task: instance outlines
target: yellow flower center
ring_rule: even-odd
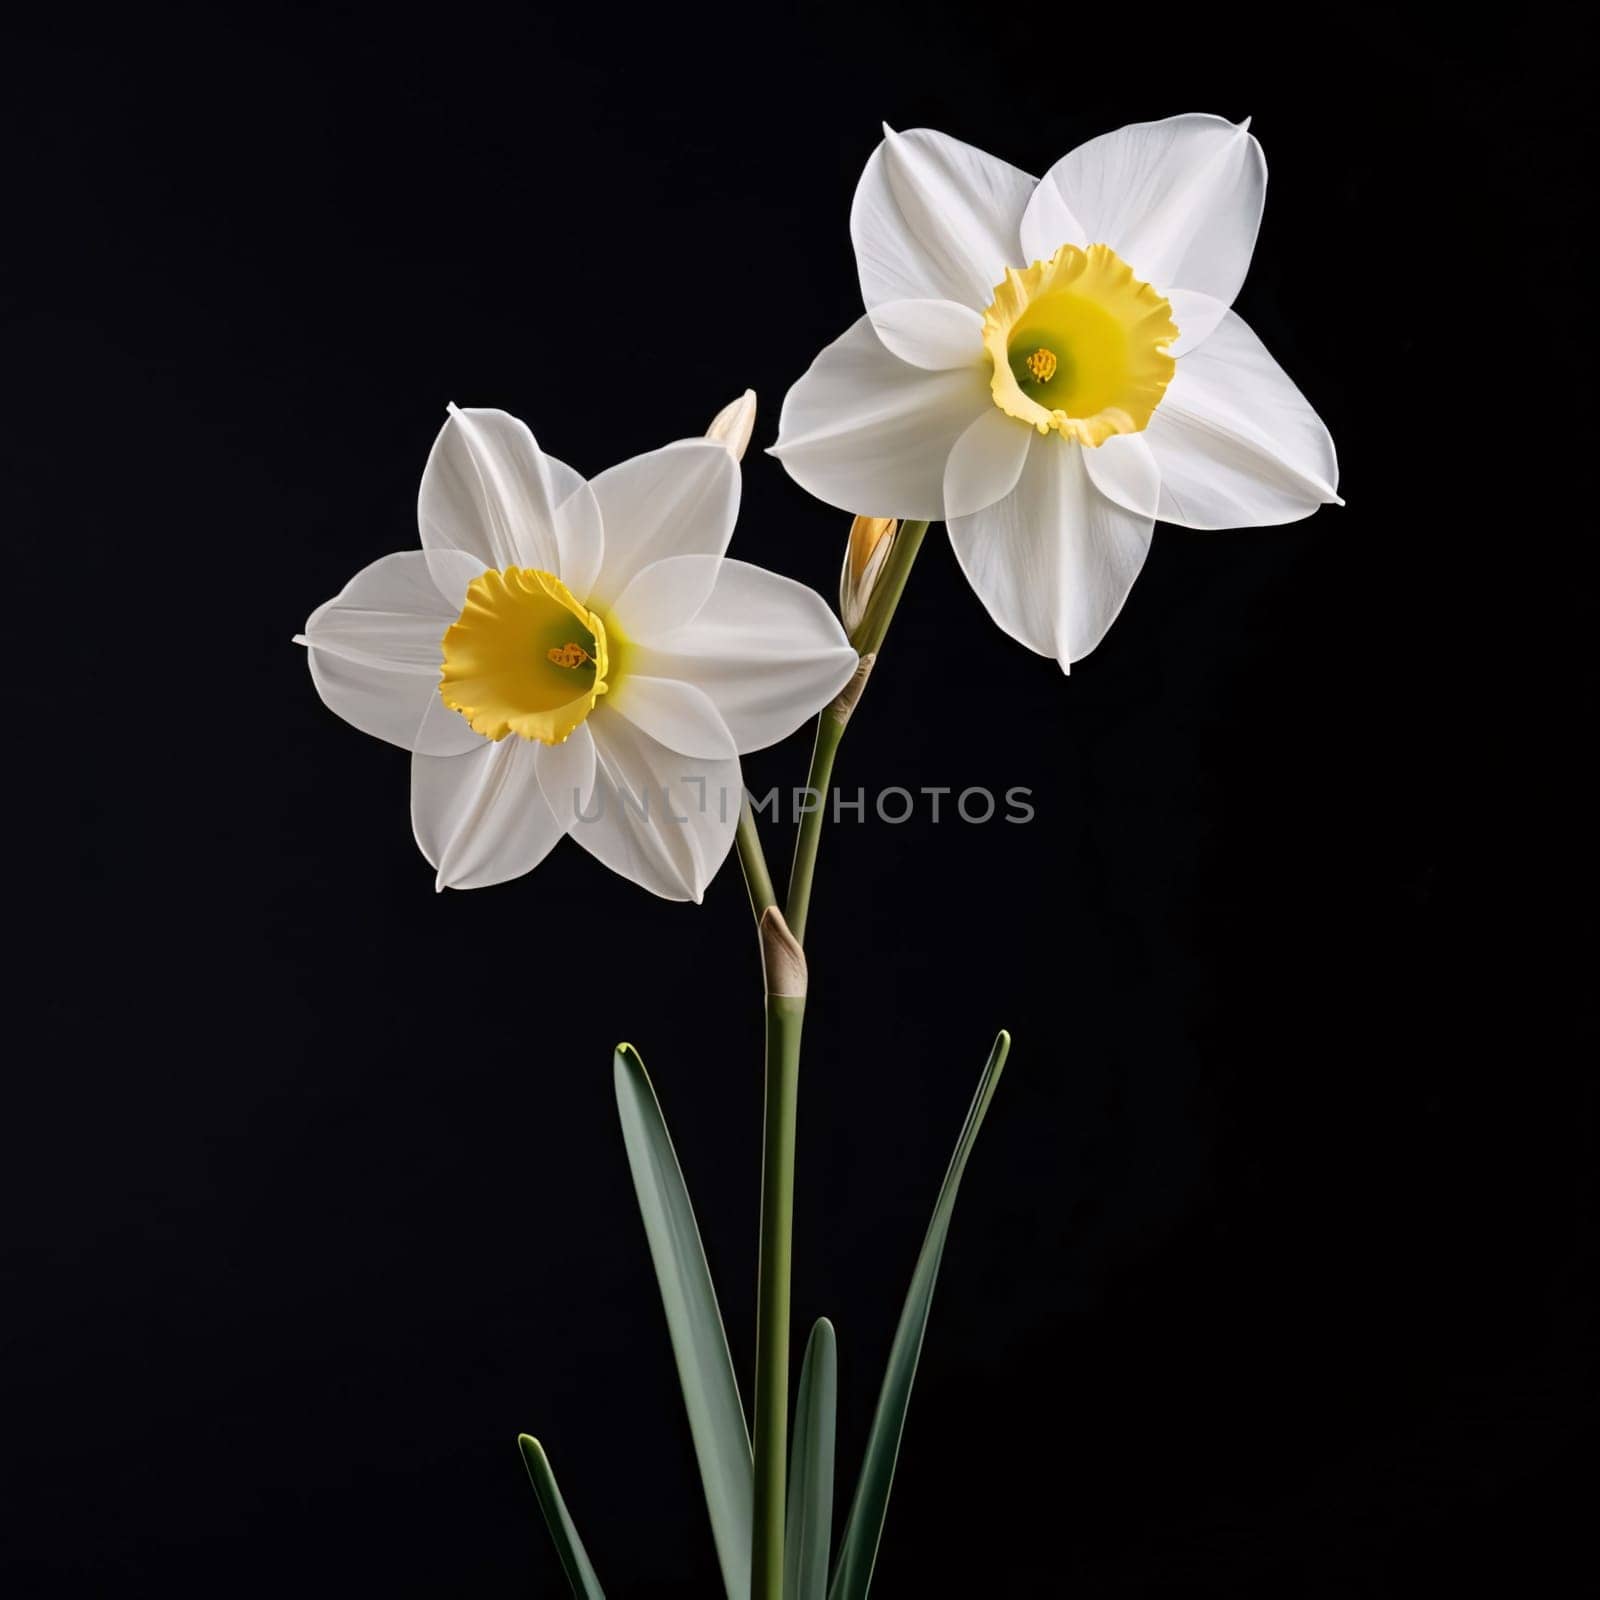
[[[561,743],[586,719],[598,696],[606,692],[609,658],[607,632],[601,617],[583,606],[557,577],[534,568],[484,572],[469,585],[461,615],[442,637],[441,695],[446,705],[465,716],[475,731],[496,742],[510,733],[551,745]]]
[[[984,317],[983,339],[994,366],[991,390],[996,404],[1009,416],[1093,447],[1115,434],[1140,431],[1148,424],[1176,368],[1167,348],[1178,335],[1169,303],[1103,243],[1085,250],[1070,244],[1023,270],[1009,269]]]

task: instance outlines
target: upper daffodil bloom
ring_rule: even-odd
[[[301,636],[323,702],[360,730],[412,751],[412,813],[416,838],[443,889],[493,885],[530,871],[566,833],[616,871],[665,898],[698,901],[733,842],[742,796],[739,756],[782,739],[836,696],[858,664],[837,620],[819,596],[797,583],[724,556],[741,497],[736,440],[687,439],[613,467],[590,482],[541,450],[525,424],[499,410],[452,410],[426,464],[418,502],[422,549],[384,556],[311,615]]]
[[[1286,523],[1336,500],[1337,466],[1329,431],[1244,322],[1229,309],[1248,269],[1264,201],[1265,161],[1247,127],[1203,114],[1127,127],[1079,146],[1039,180],[981,151],[928,129],[887,135],[865,166],[850,221],[867,315],[820,355],[786,397],[775,453],[800,485],[835,507],[870,516],[946,520],[959,563],[998,625],[1024,644],[1066,666],[1094,649],[1116,616],[1146,558],[1156,517],[1198,529]]]

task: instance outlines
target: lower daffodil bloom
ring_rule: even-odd
[[[732,443],[688,439],[618,465],[590,481],[541,450],[525,425],[500,410],[452,410],[425,468],[418,505],[422,549],[389,555],[366,567],[310,618],[301,637],[322,700],[356,728],[411,751],[414,834],[442,889],[483,887],[527,873],[567,834],[616,871],[665,898],[698,900],[732,845],[742,796],[739,755],[778,741],[827,704],[853,674],[857,658],[825,602],[804,586],[724,555],[737,513],[741,481]]]
[[[1250,262],[1263,205],[1265,162],[1247,126],[1200,114],[1127,127],[1079,146],[1040,179],[935,131],[887,132],[859,182],[850,222],[867,314],[821,355],[786,397],[775,453],[799,484],[833,506],[874,517],[944,519],[964,572],[1000,628],[1065,667],[1093,650],[1115,618],[1145,560],[1156,518],[1199,529],[1292,522],[1337,499],[1335,451],[1326,427],[1255,335],[1230,308]]]

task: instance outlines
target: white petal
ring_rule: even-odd
[[[870,157],[856,191],[851,214],[851,228],[864,300],[869,308],[888,300],[927,298],[949,300],[980,310],[990,303],[1007,267],[1019,265],[1019,224],[1037,180],[989,154],[929,129],[896,133],[886,128],[884,141]]]
[[[1165,293],[1176,288],[1197,290],[1231,304],[1246,274],[1260,223],[1267,174],[1260,146],[1246,128],[1210,115],[1188,114],[1159,121],[1131,125],[1080,145],[1050,169],[1040,184],[1040,193],[1052,188],[1085,231],[1088,241],[1108,244],[1144,279]],[[1024,239],[1038,231],[1024,221]]]
[[[465,717],[445,704],[438,693],[436,683],[434,692],[430,697],[412,744],[413,752],[438,757],[447,757],[466,754],[477,749],[484,741],[482,736],[473,730]]]
[[[1144,434],[1162,472],[1161,519],[1198,529],[1274,525],[1301,519],[1324,503],[1337,503],[1337,463],[1332,438],[1314,410],[1245,323],[1230,310],[1204,345],[1178,362],[1175,375]]]
[[[905,363],[886,349],[865,316],[824,350],[784,398],[778,443],[770,449],[800,485],[822,501],[855,514],[930,519],[942,517],[944,467],[955,441],[984,410],[994,408],[984,365],[934,373]]]
[[[338,654],[309,649],[308,664],[317,693],[327,707],[362,732],[410,751],[417,745],[431,702],[438,699],[438,672],[394,671],[356,663]],[[456,745],[434,751],[439,754],[456,753]],[[456,716],[456,721],[465,727],[465,719]],[[479,737],[467,729],[474,741]],[[305,635],[298,642],[308,643]],[[437,731],[430,722],[430,732]]]
[[[925,299],[905,299],[880,303],[868,312],[878,336],[888,350],[913,366],[936,371],[972,365],[984,361],[983,318],[979,311],[947,300]]]
[[[1121,607],[1149,551],[1152,523],[1105,498],[1095,487],[1085,464],[1086,449],[1074,442],[1034,435],[1021,477],[1012,493],[998,504],[949,524],[952,543],[967,577],[1000,628],[1030,648],[1066,665],[1087,655],[1103,637]]]
[[[308,647],[308,664],[320,696],[330,709],[364,732],[402,747],[447,756],[470,748],[480,741],[459,715],[433,716],[438,699],[443,635],[459,614],[466,586],[482,567],[463,553],[410,551],[386,556],[359,571],[338,595],[313,612],[299,640]]]
[[[965,430],[955,444],[946,464],[944,483],[945,516],[949,517],[966,516],[995,503],[1011,492],[1026,462],[1034,429],[991,405]]]
[[[588,719],[598,755],[593,803],[577,817],[571,836],[598,859],[622,875],[666,899],[698,901],[732,846],[742,795],[738,759],[708,761],[684,756],[665,747],[601,702]]]
[[[766,747],[787,736],[830,702],[852,676],[858,661],[836,616],[813,590],[788,579],[737,560],[723,561],[714,592],[687,628],[633,649],[632,669],[660,678],[690,681],[709,696],[743,754]]]
[[[534,747],[537,777],[543,797],[564,832],[569,832],[574,825],[577,813],[589,805],[595,781],[596,756],[593,738],[586,722],[581,724],[562,743],[552,746],[540,744]]]
[[[722,558],[716,555],[683,555],[655,562],[636,574],[608,609],[623,637],[632,643],[651,640],[688,625],[713,592]]]
[[[1180,334],[1170,347],[1170,353],[1176,359],[1188,354],[1205,342],[1215,330],[1229,307],[1222,301],[1196,290],[1175,289],[1167,291],[1173,317]]]
[[[429,555],[421,551],[407,551],[384,556],[359,571],[335,597],[317,609],[308,620],[304,632],[309,643],[318,649],[391,668],[437,672],[442,660],[439,640],[460,613],[461,599],[441,593]],[[461,593],[482,568],[469,557],[456,553],[450,558]]]
[[[557,507],[587,483],[582,474],[565,462],[541,452],[548,484],[551,504]]]
[[[1088,236],[1081,222],[1072,212],[1058,186],[1047,179],[1040,182],[1030,198],[1019,228],[1023,265],[1051,259],[1062,246],[1070,243],[1082,248],[1095,241]]]
[[[577,481],[557,506],[554,515],[554,526],[559,552],[559,566],[553,570],[574,595],[585,596],[591,591],[602,567],[605,547],[602,515],[598,500],[590,486],[568,467],[562,469]],[[546,458],[555,467],[554,458]]]
[[[1160,472],[1154,456],[1142,434],[1114,435],[1098,447],[1083,450],[1084,466],[1091,480],[1100,493],[1124,509],[1146,519],[1157,517],[1160,489]]]
[[[595,608],[608,608],[635,574],[651,564],[668,557],[691,554],[721,555],[726,548],[736,519],[740,496],[740,469],[727,448],[715,440],[684,440],[619,464],[596,477],[591,484],[604,520],[604,559],[596,579],[585,591],[573,590]]]
[[[472,754],[446,759],[414,754],[412,764],[412,814],[415,837],[424,855],[437,868],[437,888],[477,888],[503,882],[526,873],[543,859],[565,831],[544,798],[536,776],[536,745],[513,735],[498,742],[483,740]]]
[[[703,690],[680,678],[651,676],[631,669],[607,697],[607,709],[615,712],[673,752],[708,760],[726,759],[738,755],[733,737],[712,701]]]
[[[501,410],[452,408],[430,454],[419,492],[418,514],[422,545],[428,549],[457,549],[477,557],[483,565],[497,570],[516,565],[557,573],[561,556],[554,520],[554,508],[571,488],[572,470],[544,456],[527,425]]]

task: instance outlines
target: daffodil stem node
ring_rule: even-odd
[[[870,653],[860,658],[854,675],[827,708],[824,714],[838,722],[842,726],[846,723],[864,691],[866,683],[876,659],[876,653]]]
[[[773,905],[767,907],[760,920],[759,928],[761,940],[766,990],[769,997],[803,999],[807,991],[807,966],[804,951],[791,932],[781,912]]]

